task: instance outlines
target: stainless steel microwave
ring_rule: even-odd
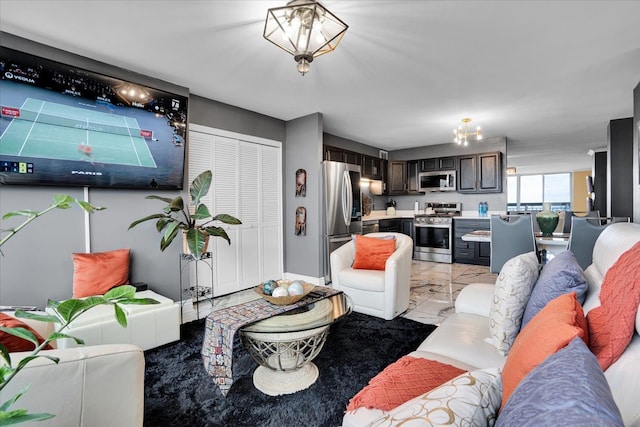
[[[450,171],[445,171],[423,172],[419,173],[418,177],[419,179],[419,191],[424,192],[434,192],[455,191],[457,190],[456,183],[456,173],[455,169]]]

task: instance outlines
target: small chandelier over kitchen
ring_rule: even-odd
[[[472,120],[470,117],[461,119],[463,126],[459,126],[458,128],[453,130],[454,138],[454,142],[460,145],[467,146],[469,137],[475,137],[478,141],[482,139],[482,134],[480,126],[477,126],[476,131],[472,132],[468,132],[468,125]]]
[[[264,38],[293,55],[296,62],[298,71],[303,75],[307,73],[314,58],[334,50],[342,38],[348,28],[346,24],[323,6],[315,0],[293,0],[288,2],[287,6],[268,9],[264,30]]]

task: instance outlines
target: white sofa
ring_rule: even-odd
[[[107,305],[97,306],[84,313],[72,322],[66,330],[67,334],[84,340],[85,345],[114,344],[135,344],[144,350],[148,350],[180,339],[180,306],[170,299],[149,290],[145,291],[136,292],[135,298],[151,298],[159,302],[159,304],[146,305],[120,305],[127,315],[128,326],[124,328],[116,322],[113,306]],[[69,339],[58,340],[57,348],[72,348],[77,346],[76,341]],[[47,312],[53,309],[47,308]]]
[[[422,357],[453,365],[465,370],[471,370],[495,367],[502,368],[507,358],[496,350],[491,341],[489,329],[489,315],[494,289],[494,284],[477,284],[467,285],[461,292],[455,303],[456,312],[449,317],[433,332],[425,340],[411,356]],[[640,427],[640,311],[636,314],[635,331],[632,340],[620,358],[605,371],[605,376],[626,427]],[[596,242],[593,251],[593,262],[585,271],[588,286],[587,297],[583,306],[585,314],[599,304],[598,294],[605,274],[618,258],[622,254],[640,240],[640,224],[628,223],[611,224],[604,230]],[[343,420],[343,427],[365,426],[382,415],[384,411],[360,408],[353,412],[346,413]]]
[[[411,266],[413,251],[413,241],[410,236],[400,233],[382,232],[384,233],[368,233],[365,237],[380,237],[395,236],[396,242],[396,248],[393,254],[387,259],[384,270],[352,269],[355,256],[355,245],[353,240],[333,251],[330,256],[332,284],[335,289],[341,290],[349,296],[354,304],[353,311],[382,318],[386,320],[391,320],[407,310],[409,305]]]
[[[5,402],[29,384],[29,390],[13,405],[12,409],[27,409],[31,413],[47,413],[54,414],[55,418],[36,423],[39,426],[80,427],[142,426],[144,414],[144,354],[140,347],[129,344],[103,345],[43,351],[39,354],[60,358],[58,365],[44,358],[33,360],[0,392],[0,402]],[[52,330],[52,324],[37,321],[21,319],[44,337],[48,336]],[[15,352],[10,354],[13,366],[32,352]]]

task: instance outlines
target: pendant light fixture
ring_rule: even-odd
[[[314,58],[334,50],[342,38],[348,28],[346,24],[318,2],[314,0],[293,0],[288,2],[286,6],[268,9],[263,35],[265,39],[293,55],[296,62],[298,71],[303,75],[307,73]]]
[[[467,146],[469,137],[475,136],[478,141],[482,139],[482,134],[480,126],[477,126],[476,131],[472,132],[468,132],[468,124],[473,120],[470,118],[464,118],[460,120],[462,121],[463,125],[453,130],[454,138],[454,142],[460,145]]]

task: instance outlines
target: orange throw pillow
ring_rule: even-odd
[[[605,274],[599,296],[601,305],[589,311],[587,315],[589,334],[590,350],[595,354],[602,369],[604,371],[620,357],[630,342],[634,333],[634,324],[640,301],[640,241],[630,249],[621,255]]]
[[[587,323],[581,306],[577,299],[575,291],[558,297],[549,302],[541,311],[532,318],[517,336],[511,348],[504,365],[502,375],[503,394],[501,408],[505,405],[511,394],[526,375],[548,357],[564,347],[574,338],[578,335],[588,345]]]
[[[388,411],[411,399],[427,392],[467,371],[445,364],[431,360],[409,356],[405,356],[387,367],[380,373],[370,380],[369,384],[358,393],[350,401],[346,411],[353,411],[360,407]]]
[[[386,260],[395,252],[396,243],[396,239],[381,239],[359,235],[355,235],[355,259],[352,267],[356,269],[385,270]]]
[[[6,347],[9,352],[14,352],[31,351],[35,349],[35,345],[29,341],[23,339],[0,330],[0,342]],[[5,313],[0,312],[0,326],[8,328],[12,328],[21,327],[33,333],[40,344],[44,341],[44,338],[32,328],[20,320]],[[44,349],[48,350],[52,348],[48,343]]]
[[[73,298],[79,298],[104,294],[113,287],[128,284],[130,253],[130,249],[119,249],[113,251],[97,253],[76,253],[72,254],[74,268],[73,285]]]

